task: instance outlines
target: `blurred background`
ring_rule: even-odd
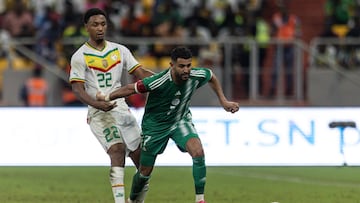
[[[360,102],[360,97],[357,93],[360,86],[360,1],[355,0],[177,0],[0,0],[0,106],[82,106],[72,93],[68,82],[69,62],[71,56],[78,47],[87,40],[87,34],[83,28],[82,15],[88,8],[97,7],[105,10],[108,14],[108,40],[126,45],[143,66],[158,72],[169,67],[169,50],[178,45],[186,45],[193,51],[193,66],[207,67],[213,70],[222,83],[225,94],[230,99],[238,101],[244,106],[357,106]],[[216,97],[207,86],[194,97],[193,106],[212,106],[219,105]],[[138,95],[127,98],[131,107],[143,107],[145,98]],[[42,93],[44,98],[29,98],[29,88],[35,88]],[[126,76],[123,83],[132,82],[134,78]]]

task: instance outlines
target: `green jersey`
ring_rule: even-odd
[[[189,108],[190,101],[192,96],[197,89],[207,83],[212,78],[212,70],[205,68],[192,68],[189,79],[187,81],[180,85],[175,84],[172,78],[170,69],[161,72],[150,77],[144,78],[142,82],[147,92],[149,92],[142,122],[142,130],[145,135],[160,133],[172,130],[176,128],[178,123],[181,119],[191,119],[191,114]]]

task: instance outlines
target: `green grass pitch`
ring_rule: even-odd
[[[286,203],[353,203],[360,202],[360,167],[354,167],[246,167],[222,167],[208,166],[206,191],[205,195],[208,203],[269,203],[273,202]],[[67,203],[113,203],[111,190],[108,179],[109,167],[77,166],[68,167],[62,166],[45,167],[41,166],[1,166],[0,171],[0,203],[56,203],[60,202]],[[191,167],[169,167],[157,166],[154,170],[146,203],[194,203],[194,192]],[[134,167],[127,167],[125,176],[126,192],[128,197],[131,184],[131,178],[135,171]]]

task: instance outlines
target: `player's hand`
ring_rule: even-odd
[[[223,108],[228,112],[234,113],[237,112],[239,109],[239,103],[235,102],[226,101],[225,103],[224,101]]]
[[[100,91],[99,90],[96,94],[96,99],[99,101],[105,101],[105,95]]]
[[[96,106],[94,107],[98,109],[106,112],[111,110],[116,107],[117,107],[117,103],[114,101],[107,102],[103,101],[98,101]]]

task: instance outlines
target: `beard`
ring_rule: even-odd
[[[185,81],[189,79],[190,74],[184,74],[186,73],[182,74],[181,75],[181,80]]]
[[[98,44],[99,44],[103,42],[104,40],[104,38],[98,38],[94,41]]]

